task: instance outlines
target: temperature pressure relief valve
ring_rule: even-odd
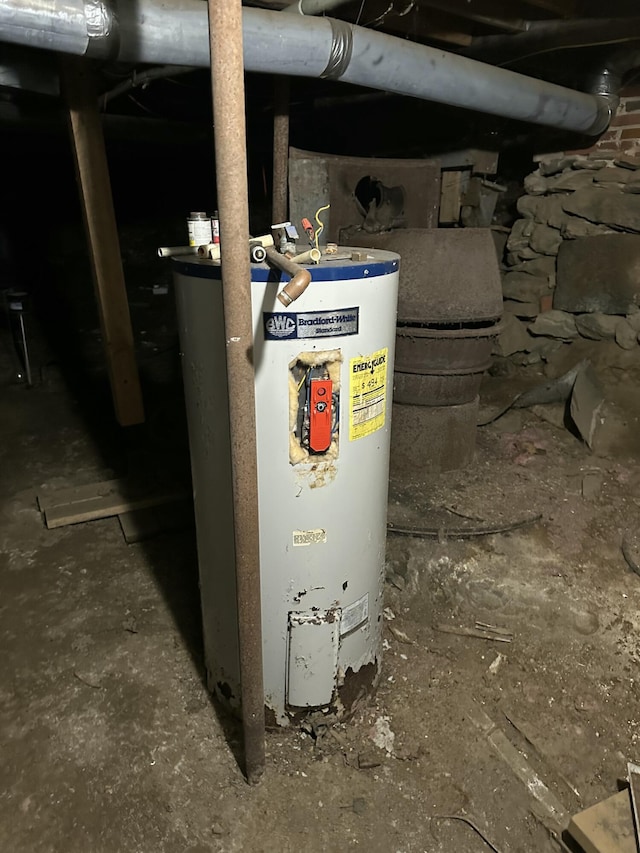
[[[327,451],[331,444],[333,415],[332,410],[332,381],[325,379],[311,379],[310,384],[309,440],[310,450],[316,453],[323,453]]]

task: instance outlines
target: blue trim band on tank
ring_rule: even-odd
[[[399,257],[390,252],[379,251],[371,262],[359,261],[326,261],[316,265],[304,265],[312,274],[312,283],[325,281],[365,279],[393,273],[398,269]],[[171,258],[172,267],[175,272],[188,276],[221,281],[221,264],[206,259],[187,256]],[[291,279],[287,274],[263,264],[251,264],[251,281],[256,282],[265,282],[276,283]]]

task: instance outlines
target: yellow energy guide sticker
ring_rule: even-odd
[[[349,440],[352,441],[372,434],[384,426],[386,413],[388,347],[366,356],[358,356],[350,360],[349,409]]]

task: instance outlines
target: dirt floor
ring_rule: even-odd
[[[621,552],[623,532],[637,529],[640,504],[640,467],[634,454],[596,457],[563,425],[557,409],[514,411],[478,431],[476,460],[469,469],[415,484],[392,484],[390,520],[437,525],[436,539],[389,536],[384,672],[378,694],[357,718],[330,731],[283,731],[267,734],[268,767],[261,786],[248,788],[239,769],[240,732],[211,702],[204,685],[194,534],[190,529],[127,545],[116,518],[46,530],[35,497],[59,487],[100,481],[122,473],[141,446],[110,426],[105,402],[72,392],[53,366],[46,369],[33,390],[11,383],[11,368],[5,361],[0,406],[0,850],[15,853],[179,853],[367,850],[373,853],[464,853],[557,850],[552,833],[567,816],[614,793],[629,761],[638,760],[638,662],[640,658],[640,578],[630,570]],[[509,533],[455,541],[445,534],[450,526],[513,522],[538,516],[541,520]],[[488,382],[486,400],[505,399],[521,385],[513,376]],[[479,622],[496,627],[506,642],[463,634]],[[493,845],[491,849],[471,825],[445,816],[467,817]],[[544,378],[529,370],[528,383]],[[184,446],[171,452],[183,460]]]

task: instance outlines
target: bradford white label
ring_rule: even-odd
[[[263,312],[264,335],[266,340],[282,340],[320,338],[355,335],[359,330],[359,307],[330,311],[308,312]]]

